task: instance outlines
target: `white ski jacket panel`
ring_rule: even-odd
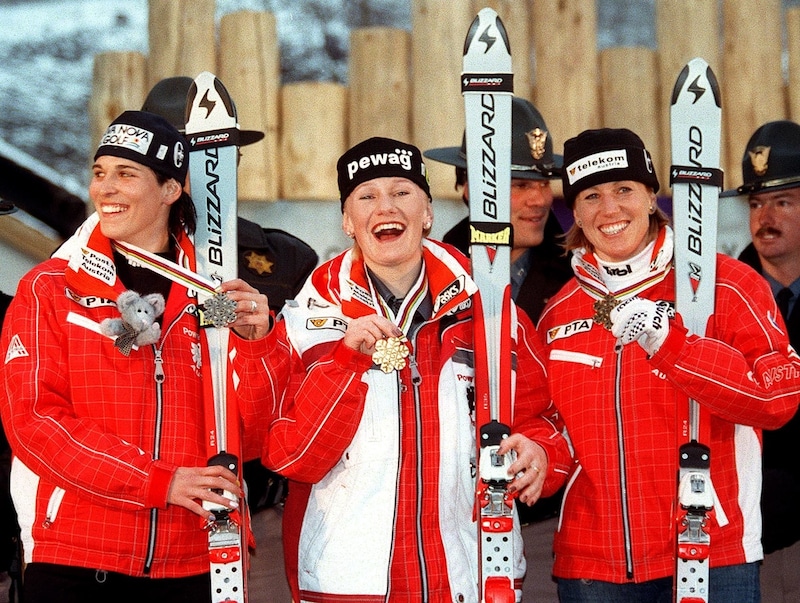
[[[303,374],[295,395],[285,400],[269,433],[265,458],[269,467],[292,478],[284,522],[287,571],[296,601],[318,601],[335,594],[337,601],[477,601],[477,525],[473,522],[475,445],[474,410],[471,405],[474,377],[470,297],[474,287],[461,262],[438,244],[427,241],[424,254],[435,315],[414,334],[407,368],[386,375],[366,356],[348,349],[340,341],[355,310],[346,300],[345,287],[369,289],[363,281],[363,265],[348,252],[316,269],[295,302],[286,306],[277,328]],[[550,458],[548,491],[556,491],[567,472],[568,451],[548,395],[539,343],[528,318],[521,313],[514,322],[517,397],[514,428],[542,443]],[[515,526],[517,585],[519,589],[525,568],[519,531]]]

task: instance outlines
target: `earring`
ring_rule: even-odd
[[[345,233],[348,238],[353,239],[354,237],[354,233],[349,231],[346,231]]]
[[[654,214],[655,210],[655,208],[652,204],[649,208],[649,214]]]
[[[582,221],[580,220],[576,220],[575,223],[577,227],[582,228]]]
[[[430,229],[432,225],[430,221],[426,221],[423,225],[424,230],[426,230]]]

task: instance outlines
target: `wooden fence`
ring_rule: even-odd
[[[668,119],[670,94],[681,67],[692,57],[703,56],[719,78],[723,97],[723,162],[727,188],[741,183],[740,162],[747,139],[761,123],[777,119],[800,120],[800,7],[783,11],[779,0],[656,0],[656,47],[616,47],[598,51],[596,0],[412,0],[412,31],[375,27],[352,30],[347,85],[325,82],[280,83],[278,37],[274,15],[265,12],[243,11],[226,15],[215,25],[215,0],[149,0],[149,53],[115,52],[96,55],[90,108],[93,147],[107,124],[123,110],[139,108],[149,88],[162,77],[212,71],[220,77],[236,101],[241,127],[265,131],[265,140],[243,149],[239,185],[242,200],[337,199],[335,161],[350,145],[374,134],[411,141],[422,149],[460,144],[464,119],[459,80],[465,31],[480,8],[490,6],[499,12],[509,34],[514,66],[515,94],[531,99],[545,117],[558,153],[566,139],[589,127],[629,127],[638,133],[654,154],[665,193],[668,180],[669,148]],[[430,162],[433,195],[438,198],[455,198],[453,168]],[[783,57],[788,57],[788,78],[784,78]]]

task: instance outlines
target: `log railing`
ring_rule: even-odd
[[[335,159],[351,144],[374,134],[409,140],[423,149],[460,144],[463,127],[463,104],[459,87],[463,41],[468,25],[481,7],[489,4],[502,16],[511,40],[516,94],[530,98],[545,116],[558,153],[565,140],[586,128],[625,126],[637,131],[653,153],[666,191],[669,152],[668,117],[670,92],[681,66],[693,56],[703,56],[716,72],[723,94],[723,164],[726,174],[726,188],[740,184],[740,159],[749,136],[762,122],[786,118],[800,120],[800,7],[783,11],[780,0],[656,0],[655,47],[618,47],[598,50],[595,0],[412,0],[411,32],[381,26],[352,30],[347,85],[325,82],[280,83],[278,37],[275,18],[267,12],[244,11],[228,14],[215,23],[215,0],[149,0],[149,53],[108,52],[96,56],[90,113],[93,147],[108,122],[124,109],[139,108],[149,87],[163,77],[214,71],[226,85],[236,102],[242,127],[266,132],[264,141],[243,149],[239,187],[242,200],[336,199]],[[431,164],[432,189],[436,198],[455,198],[452,167]]]

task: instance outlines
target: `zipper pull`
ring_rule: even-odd
[[[411,372],[412,378],[412,382],[414,386],[419,386],[421,382],[421,375],[419,371],[417,363],[414,355],[409,355],[409,365]]]
[[[157,383],[163,383],[165,378],[165,374],[163,368],[163,363],[162,354],[161,350],[156,348],[155,351],[155,373],[154,378]]]

